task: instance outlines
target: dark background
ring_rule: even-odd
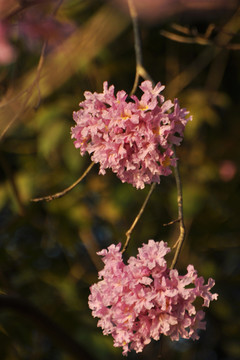
[[[72,359],[64,338],[56,338],[47,322],[50,318],[68,333],[94,359],[122,359],[121,350],[113,347],[111,337],[103,336],[88,308],[89,286],[97,281],[97,271],[103,266],[95,251],[125,240],[125,233],[134,219],[149,189],[137,190],[130,185],[121,183],[109,170],[104,177],[98,174],[98,164],[77,187],[63,197],[50,202],[31,203],[30,199],[58,192],[72,184],[84,171],[90,163],[88,155],[82,158],[74,146],[70,136],[70,129],[73,125],[72,112],[77,109],[85,90],[102,92],[103,80],[113,84],[116,90],[131,91],[135,74],[134,38],[130,18],[124,7],[102,1],[82,1],[70,0],[62,2],[10,1],[5,8],[5,20],[11,31],[8,40],[15,50],[16,58],[11,63],[0,65],[0,292],[9,298],[8,305],[0,298],[0,332],[1,360],[23,359],[36,360]],[[187,265],[192,264],[205,279],[212,277],[217,281],[213,291],[219,294],[219,301],[214,301],[206,311],[207,329],[197,342],[189,341],[172,342],[162,337],[161,344],[153,342],[140,354],[130,353],[129,359],[156,359],[159,354],[163,360],[234,360],[240,358],[240,323],[239,312],[240,294],[239,227],[240,83],[240,21],[238,0],[227,3],[216,1],[213,9],[205,2],[194,1],[189,9],[189,1],[179,7],[179,1],[159,1],[157,12],[153,0],[148,2],[148,12],[140,12],[140,23],[145,67],[155,81],[167,85],[163,95],[171,99],[178,97],[182,107],[187,107],[194,118],[187,126],[183,143],[177,150],[183,187],[185,220],[187,229],[187,237],[176,268],[184,274]],[[164,240],[172,246],[178,237],[178,225],[162,226],[177,218],[177,198],[174,176],[168,176],[157,186],[142,217],[134,231],[127,255],[135,255],[138,247],[149,239]],[[41,320],[32,305],[41,310],[49,318]],[[45,49],[42,66],[37,70],[43,45]],[[76,350],[76,359],[90,358]],[[10,8],[13,2],[19,6]]]

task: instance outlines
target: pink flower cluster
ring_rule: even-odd
[[[73,118],[77,124],[72,129],[72,138],[76,139],[74,143],[76,148],[80,148],[81,156],[87,151],[91,156],[92,161],[100,164],[100,174],[105,174],[107,168],[111,168],[123,182],[127,182],[138,188],[144,188],[145,184],[160,182],[160,175],[167,175],[171,174],[170,166],[176,166],[172,145],[180,145],[186,123],[192,118],[186,117],[188,113],[185,109],[181,109],[176,98],[173,104],[170,100],[164,101],[164,97],[160,93],[164,88],[159,82],[153,89],[151,81],[143,81],[140,87],[143,92],[140,100],[134,95],[127,101],[128,96],[125,91],[119,91],[115,97],[113,85],[108,88],[108,83],[104,81],[103,93],[84,92],[85,100],[79,104],[81,108],[77,112],[73,112]]]
[[[197,311],[193,303],[197,297],[202,297],[204,306],[209,307],[210,301],[217,299],[218,294],[213,294],[209,291],[215,284],[214,280],[210,278],[205,286],[203,277],[198,277],[197,272],[192,265],[188,265],[186,275],[181,276],[176,269],[169,270],[164,256],[170,251],[166,243],[150,240],[139,249],[137,257],[130,257],[127,265],[122,261],[121,244],[113,245],[97,253],[103,257],[104,267],[99,273],[99,282],[90,287],[89,306],[94,317],[99,317],[98,326],[102,328],[104,335],[112,334],[114,341],[114,347],[123,347],[123,355],[126,355],[132,349],[139,353],[152,339],[159,340],[161,334],[168,336],[173,340],[177,340],[181,337],[187,339],[191,338],[195,340],[199,338],[197,329],[205,329],[205,322],[203,321],[205,314],[201,309]]]
[[[15,52],[8,40],[8,29],[6,25],[0,20],[0,65],[6,65],[14,61],[15,57]]]
[[[22,39],[29,49],[33,51],[39,49],[42,45],[43,40],[47,42],[46,50],[48,51],[55,47],[74,30],[74,26],[69,22],[59,22],[56,17],[56,11],[59,7],[59,5],[56,6],[56,0],[51,0],[45,1],[41,0],[23,1],[10,1],[0,0],[0,65],[7,65],[15,61],[17,57],[17,49],[12,44],[11,39],[14,38],[16,43],[16,38]]]

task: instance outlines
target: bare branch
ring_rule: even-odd
[[[179,218],[177,219],[176,219],[167,223],[163,224],[163,226],[168,226],[174,224],[175,224],[175,223],[180,221],[180,218]]]
[[[142,52],[141,41],[139,27],[137,13],[134,5],[132,0],[128,0],[128,4],[133,26],[134,38],[135,53],[136,59],[136,70],[134,84],[130,94],[134,94],[137,88],[139,82],[139,78],[141,77],[146,80],[149,80],[153,82],[150,76],[147,72],[143,65]]]
[[[128,0],[128,4],[130,13],[132,19],[134,34],[134,39],[136,59],[136,71],[134,84],[132,89],[131,94],[135,93],[139,80],[140,76],[145,79],[150,80],[153,84],[153,81],[145,69],[143,65],[141,44],[139,27],[138,22],[137,13],[132,0]],[[182,197],[181,182],[177,163],[175,174],[178,192],[178,209],[179,215],[178,219],[164,225],[169,225],[179,221],[180,225],[180,235],[175,245],[178,246],[172,263],[172,267],[174,267],[181,249],[182,244],[185,236],[185,229],[183,221]],[[126,233],[126,240],[121,253],[124,253],[129,243],[131,234],[143,212],[150,197],[156,185],[156,183],[152,184],[148,194],[138,214],[133,222],[131,226]]]
[[[31,199],[30,201],[35,202],[43,201],[47,201],[48,202],[58,198],[62,197],[67,193],[69,192],[83,180],[90,171],[94,164],[94,162],[92,162],[86,170],[80,177],[80,178],[67,188],[62,191],[55,194],[50,195],[38,198]]]
[[[213,43],[204,37],[200,36],[190,37],[184,36],[164,30],[161,30],[160,33],[163,36],[177,42],[186,43],[196,43],[202,45],[209,45]]]
[[[214,40],[210,41],[205,35],[200,35],[192,37],[184,36],[171,32],[164,30],[160,30],[160,34],[165,37],[176,42],[192,44],[206,45],[210,45],[226,49],[233,50],[239,50],[240,48],[240,44],[236,43],[224,44],[219,44],[215,41]]]
[[[178,213],[179,223],[179,227],[180,225],[179,231],[180,231],[178,239],[175,244],[173,248],[177,247],[174,257],[171,264],[170,269],[174,268],[176,264],[183,244],[185,237],[186,233],[184,221],[183,208],[183,202],[182,187],[179,169],[178,160],[177,161],[174,173],[176,182],[177,190]],[[176,157],[175,149],[173,149],[175,156]]]
[[[149,191],[144,201],[143,205],[142,205],[138,214],[133,222],[131,226],[126,233],[126,240],[122,250],[122,253],[124,253],[128,246],[130,239],[131,234],[136,225],[140,218],[144,210],[151,195],[156,185],[156,183],[153,183],[151,186]]]

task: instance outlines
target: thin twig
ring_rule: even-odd
[[[207,47],[194,59],[192,63],[188,65],[186,69],[185,69],[174,78],[166,88],[166,92],[172,97],[188,86],[188,85],[205,67],[223,51],[225,51],[225,48],[229,45],[233,35],[232,29],[239,29],[239,22],[240,6],[232,17],[224,26],[214,39],[214,40],[217,45],[215,48],[211,48]]]
[[[126,238],[125,243],[122,250],[122,253],[124,253],[128,246],[130,239],[131,234],[141,216],[144,210],[151,195],[156,185],[156,183],[153,183],[151,186],[149,191],[146,197],[142,206],[141,207],[139,212],[136,217],[131,226],[126,233]]]
[[[228,31],[224,30],[226,25],[222,28],[217,27],[215,24],[209,24],[204,34],[200,34],[196,29],[190,29],[187,27],[174,23],[171,26],[173,29],[187,36],[182,36],[175,33],[172,33],[164,30],[160,31],[161,35],[162,35],[172,40],[180,42],[191,43],[196,43],[202,45],[210,45],[218,47],[221,47],[225,49],[234,50],[240,50],[240,44],[238,43],[221,44],[217,39],[218,38],[226,35],[231,37],[231,38],[239,36],[236,29],[233,31]],[[215,29],[219,33],[214,40],[214,38],[210,40],[210,37]],[[236,14],[240,11],[238,10]]]
[[[178,34],[164,30],[160,30],[160,34],[165,37],[176,42],[191,44],[208,45],[219,47],[224,49],[235,50],[239,50],[240,48],[240,44],[236,43],[228,44],[219,44],[215,41],[213,40],[209,40],[204,36],[199,35],[197,36],[192,37],[182,36]]]
[[[134,83],[132,90],[130,94],[131,96],[135,93],[140,77],[144,78],[142,79],[153,81],[150,76],[145,69],[143,65],[142,55],[142,51],[140,35],[137,13],[134,5],[132,0],[128,0],[128,4],[133,26],[134,36],[134,41],[136,61],[136,71]],[[154,182],[151,186],[146,198],[137,215],[131,226],[126,233],[126,238],[124,246],[123,245],[122,253],[124,253],[128,246],[130,240],[131,234],[142,214],[151,195],[156,185]]]
[[[163,226],[168,226],[174,224],[175,224],[175,223],[180,221],[180,218],[179,218],[177,219],[176,219],[167,223],[163,224]]]
[[[176,182],[177,190],[178,213],[179,223],[179,231],[180,231],[178,239],[175,244],[174,249],[176,246],[176,250],[171,264],[170,269],[174,268],[176,264],[183,244],[185,237],[186,233],[184,221],[183,208],[183,202],[182,187],[179,169],[178,160],[177,161],[174,173]],[[175,149],[173,149],[175,157],[176,157]]]
[[[128,4],[131,17],[133,25],[134,35],[135,52],[136,58],[136,71],[134,84],[132,89],[131,94],[135,93],[139,80],[140,76],[153,82],[145,69],[143,65],[141,44],[139,27],[138,22],[137,13],[132,0],[128,0]],[[176,264],[185,236],[185,228],[183,218],[183,208],[182,193],[182,189],[179,171],[178,162],[177,162],[175,171],[175,175],[177,187],[178,195],[178,219],[173,221],[169,224],[179,221],[180,225],[180,232],[179,237],[174,247],[178,246],[177,247],[171,266],[172,269]],[[126,240],[122,250],[122,254],[125,251],[129,243],[131,234],[139,219],[142,214],[149,199],[151,194],[157,184],[153,183],[151,187],[147,196],[139,212],[128,231],[126,233]]]
[[[48,202],[53,200],[59,198],[63,197],[65,194],[69,192],[83,180],[90,171],[94,164],[94,162],[92,162],[82,175],[81,174],[80,178],[67,188],[62,191],[55,194],[50,195],[38,198],[31,199],[30,201],[35,202],[43,201],[47,201]]]
[[[165,30],[161,30],[160,33],[163,36],[171,40],[182,43],[187,43],[192,44],[194,43],[202,45],[210,45],[213,43],[210,41],[202,36],[198,36],[190,37],[184,36],[171,32]]]
[[[141,77],[146,80],[149,80],[153,82],[150,76],[147,72],[143,65],[142,50],[140,33],[137,14],[134,4],[132,0],[128,0],[128,4],[130,15],[132,20],[134,36],[134,42],[136,61],[136,70],[134,84],[132,89],[130,95],[133,95],[136,91],[139,82],[139,78]]]

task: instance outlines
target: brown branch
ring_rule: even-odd
[[[214,39],[214,44],[217,45],[213,48],[208,47],[203,50],[185,69],[174,78],[166,88],[167,96],[173,97],[186,87],[211,61],[221,54],[222,51],[225,51],[225,49],[232,46],[230,43],[235,32],[240,28],[239,23],[240,6],[230,20],[224,25],[222,29],[217,35]]]
[[[142,52],[139,28],[137,14],[135,7],[132,0],[128,0],[128,4],[133,26],[134,34],[134,40],[136,60],[136,71],[134,83],[131,94],[135,93],[139,80],[140,76],[144,79],[149,79],[153,84],[153,81],[145,69],[143,65]],[[175,174],[178,192],[178,210],[179,214],[178,219],[164,225],[169,225],[179,221],[180,225],[180,235],[178,240],[175,245],[177,248],[172,264],[172,267],[174,267],[181,249],[182,244],[185,236],[185,229],[183,219],[182,199],[182,195],[181,182],[177,163]],[[147,196],[139,212],[128,231],[126,233],[126,239],[122,251],[124,253],[129,243],[131,234],[138,221],[141,216],[150,197],[156,185],[154,182],[151,187]]]
[[[171,24],[172,28],[181,34],[181,35],[171,32],[165,30],[161,30],[160,33],[163,36],[177,42],[188,43],[196,43],[202,45],[211,45],[213,46],[231,50],[240,50],[240,43],[226,43],[226,41],[222,42],[218,39],[227,36],[230,40],[234,37],[239,35],[236,30],[235,31],[229,31],[225,30],[231,22],[232,18],[224,27],[220,28],[213,24],[209,24],[204,34],[199,33],[195,28],[191,29],[187,27],[180,25],[176,23]],[[214,39],[209,39],[215,29],[218,32]],[[233,18],[238,17],[239,10],[237,10]]]
[[[174,33],[165,30],[161,30],[160,33],[163,36],[171,40],[182,43],[187,43],[192,44],[194,43],[202,45],[212,45],[212,42],[204,37],[202,36],[198,36],[192,37],[184,36]]]
[[[143,65],[142,52],[140,33],[137,14],[136,9],[134,5],[133,0],[128,0],[128,5],[130,14],[132,21],[134,36],[134,42],[136,62],[136,70],[134,84],[132,89],[130,95],[134,94],[137,88],[139,82],[139,78],[141,77],[146,80],[150,80],[153,84],[153,81],[150,76],[147,72]],[[151,186],[146,198],[145,198],[144,202],[139,211],[135,219],[130,227],[126,233],[126,239],[122,251],[123,254],[127,248],[130,241],[131,234],[136,225],[140,218],[154,189],[156,185],[154,182]]]
[[[43,197],[30,199],[30,201],[34,202],[45,201],[49,202],[55,199],[63,197],[65,194],[69,192],[83,180],[90,171],[94,164],[94,162],[92,162],[82,175],[81,175],[79,179],[77,180],[71,185],[67,188],[60,192],[50,195],[45,196]]]
[[[192,37],[184,36],[171,32],[165,30],[161,30],[160,33],[163,36],[173,41],[182,43],[193,44],[205,45],[209,45],[222,48],[224,49],[233,50],[239,50],[240,48],[240,44],[236,43],[226,44],[218,44],[216,41],[212,40],[208,40],[205,36],[200,36],[200,35]]]
[[[177,190],[177,197],[178,209],[179,229],[179,235],[178,239],[173,247],[174,249],[176,246],[176,250],[171,264],[170,269],[174,268],[176,264],[183,244],[185,237],[186,233],[184,221],[183,208],[183,202],[182,187],[179,169],[178,160],[177,161],[174,173],[176,182]],[[175,158],[176,156],[175,149],[172,150],[174,150]]]
[[[6,313],[6,310],[11,310],[23,316],[23,319],[27,318],[31,320],[34,324],[58,345],[68,353],[75,359],[88,360],[93,360],[92,358],[79,343],[70,336],[68,332],[63,329],[50,318],[36,307],[32,304],[24,299],[14,296],[0,295],[0,311]]]
[[[153,183],[151,186],[149,191],[146,197],[142,206],[141,206],[140,210],[132,224],[126,233],[126,238],[125,243],[122,250],[122,253],[124,253],[128,246],[130,240],[131,234],[136,225],[140,218],[144,210],[151,195],[156,185],[156,183]]]
[[[174,224],[175,224],[175,223],[180,221],[180,218],[179,218],[177,219],[176,219],[167,223],[163,224],[163,226],[168,226]]]
[[[134,94],[137,88],[139,82],[139,78],[142,77],[143,79],[153,81],[150,76],[147,72],[143,65],[142,50],[141,42],[140,33],[137,14],[136,9],[132,0],[128,0],[128,5],[130,14],[132,21],[134,36],[134,45],[135,49],[136,65],[136,70],[134,84],[130,94]]]

